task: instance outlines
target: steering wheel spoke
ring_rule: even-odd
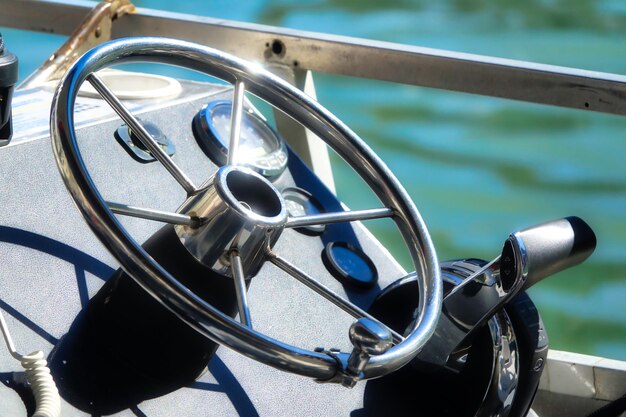
[[[355,318],[367,318],[374,321],[390,331],[393,337],[394,344],[400,343],[405,339],[402,335],[389,328],[367,312],[356,305],[344,299],[329,288],[315,280],[303,271],[283,258],[278,256],[272,252],[269,255],[270,262],[288,274],[338,307]]]
[[[194,227],[200,223],[200,220],[188,215],[138,207],[114,202],[107,201],[106,204],[113,213],[133,217],[173,224]]]
[[[105,84],[96,73],[90,73],[86,79],[136,135],[149,151],[151,155],[161,163],[165,168],[183,188],[189,196],[197,193],[197,188],[184,172],[180,169],[172,159],[162,148],[139,121],[124,105]]]
[[[286,223],[285,227],[289,228],[336,223],[343,222],[348,222],[393,217],[395,212],[389,208],[377,208],[375,209],[371,209],[348,211],[301,216],[294,217],[290,217]]]
[[[230,252],[230,258],[232,273],[234,281],[238,307],[240,322],[247,327],[252,328],[251,317],[247,300],[247,295],[244,271],[241,258],[236,250]]]
[[[232,106],[231,113],[231,125],[229,143],[227,162],[228,165],[236,165],[239,163],[240,159],[239,145],[241,133],[241,128],[243,116],[243,107],[245,96],[245,85],[243,81],[239,80],[234,83]]]

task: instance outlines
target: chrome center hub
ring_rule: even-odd
[[[199,225],[190,226],[178,225],[174,227],[183,244],[198,261],[223,275],[232,276],[228,254],[232,250],[236,250],[241,258],[246,279],[256,275],[264,261],[267,250],[273,246],[283,229],[288,217],[285,203],[279,191],[264,177],[246,167],[226,165],[220,168],[202,189],[202,191],[187,199],[177,212],[200,219]]]

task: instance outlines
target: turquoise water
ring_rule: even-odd
[[[531,290],[548,328],[552,347],[626,360],[626,218],[626,122],[624,118],[392,84],[319,74],[316,79],[319,99],[364,138],[381,155],[409,191],[430,228],[441,259],[464,257],[494,258],[510,231],[562,216],[577,215],[587,220],[598,233],[598,250],[585,265],[550,278]],[[249,1],[234,3],[225,0],[172,2],[147,0],[134,2],[140,6],[309,30],[603,71],[626,74],[626,3],[618,0],[537,0],[355,1]],[[8,46],[20,55],[22,77],[33,69],[64,41],[63,37],[3,30]],[[337,163],[336,180],[340,196],[353,208],[375,207],[376,203],[367,189],[356,186],[348,169]],[[370,224],[376,235],[388,245],[406,265],[406,254],[396,246],[397,237],[390,222],[376,221]]]

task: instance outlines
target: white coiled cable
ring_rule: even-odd
[[[25,371],[26,377],[31,386],[36,404],[36,410],[32,417],[60,417],[60,397],[55,383],[48,367],[42,351],[38,351],[25,355],[21,355],[16,351],[5,321],[0,311],[0,329],[2,332],[8,349],[12,356],[19,361]]]

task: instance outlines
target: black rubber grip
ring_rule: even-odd
[[[11,104],[14,88],[18,78],[18,62],[17,57],[5,49],[4,41],[0,33],[0,147],[8,144],[12,136],[12,108]]]
[[[526,262],[527,278],[523,288],[526,289],[548,276],[581,263],[589,257],[595,249],[597,241],[595,234],[589,225],[580,218],[572,216],[546,223],[516,232],[511,236],[526,254]]]

